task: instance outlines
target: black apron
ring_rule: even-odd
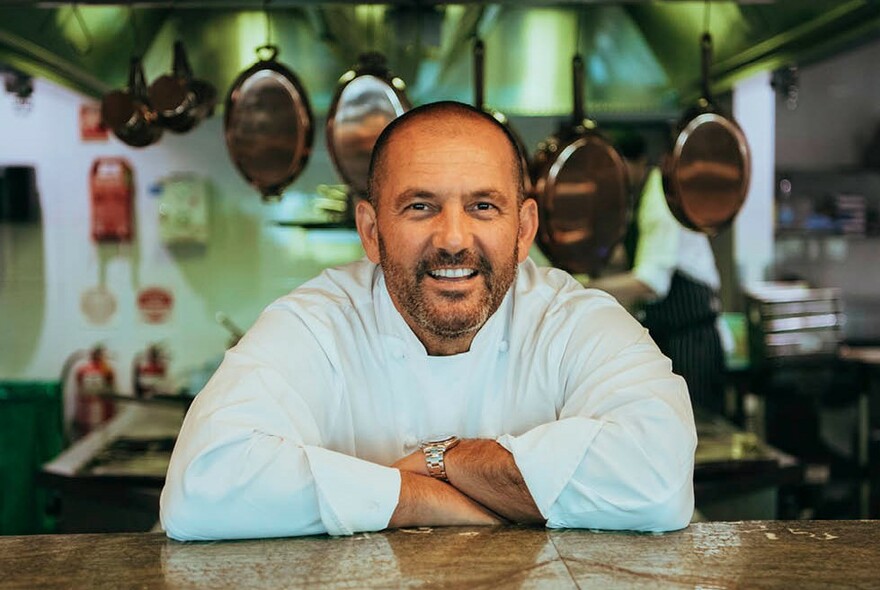
[[[716,321],[720,308],[720,299],[712,288],[676,270],[673,274],[669,291],[665,298],[644,305],[640,319],[662,352],[671,359],[674,372],[685,379],[693,403],[715,412],[721,412],[723,408],[723,380],[724,358],[720,339],[716,327]],[[639,238],[638,215],[642,199],[641,186],[634,202],[633,212],[624,241],[630,270],[634,266],[635,256]]]

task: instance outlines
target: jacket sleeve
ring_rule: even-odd
[[[504,435],[497,440],[513,454],[527,486],[549,527],[657,531],[680,529],[687,525],[693,513],[693,465],[697,438],[691,405],[684,379],[672,373],[670,361],[661,353],[647,333],[626,311],[607,297],[607,303],[582,319],[578,329],[572,329],[562,352],[559,370],[565,393],[558,421],[544,424],[518,436]]]
[[[401,478],[397,470],[330,450],[322,435],[337,415],[341,400],[337,378],[328,359],[305,324],[291,312],[269,308],[235,348],[227,352],[224,361],[189,410],[174,449],[160,503],[160,521],[168,536],[180,540],[200,540],[291,536],[324,533],[342,535],[385,528],[398,501]]]

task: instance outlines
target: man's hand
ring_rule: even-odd
[[[446,452],[444,461],[449,482],[453,488],[487,509],[513,522],[528,523],[541,523],[545,521],[528,490],[511,454],[495,441],[482,439],[466,439]],[[427,476],[427,468],[423,452],[418,450],[402,458],[392,465],[404,474]]]
[[[445,460],[446,473],[450,484],[471,498],[509,520],[518,523],[544,523],[545,519],[540,513],[510,452],[493,440],[481,439],[462,440],[461,443],[446,453]]]
[[[416,450],[416,451],[403,457],[390,466],[397,469],[398,469],[402,472],[406,472],[425,476],[429,476],[427,469],[427,465],[424,452],[420,450]]]
[[[401,488],[398,504],[389,522],[389,528],[420,526],[478,525],[497,525],[505,522],[496,515],[450,485],[429,476],[417,474],[401,469]]]

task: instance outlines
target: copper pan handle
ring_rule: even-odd
[[[147,90],[141,59],[137,57],[133,57],[130,62],[128,89],[131,96],[143,102],[146,102]]]
[[[582,126],[585,118],[584,97],[584,86],[585,82],[584,69],[584,63],[580,54],[576,54],[572,60],[573,82],[573,103],[574,107],[573,114],[574,119],[573,123],[575,127]]]
[[[707,32],[701,36],[701,85],[702,97],[709,103],[713,102],[709,86],[709,72],[712,60],[713,46],[712,36]]]
[[[474,106],[479,110],[484,110],[484,64],[485,50],[483,41],[477,37],[473,46],[474,92]]]
[[[183,42],[179,40],[174,42],[173,53],[173,72],[176,77],[187,81],[188,82],[192,80],[193,76],[192,70],[189,62]]]

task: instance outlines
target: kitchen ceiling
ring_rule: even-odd
[[[0,0],[0,63],[29,75],[46,77],[95,97],[126,84],[130,56],[142,54],[148,81],[170,70],[174,39],[184,40],[196,76],[212,82],[224,95],[237,74],[257,60],[255,49],[269,41],[280,48],[279,59],[300,76],[317,114],[326,113],[340,75],[357,61],[358,54],[372,49],[384,52],[393,70],[409,84],[408,94],[415,104],[441,99],[474,101],[470,50],[475,34],[486,44],[486,104],[513,115],[562,115],[572,110],[571,59],[576,50],[583,54],[587,67],[587,111],[599,118],[668,116],[694,97],[699,85],[699,39],[707,21],[715,42],[715,60],[710,73],[716,93],[726,90],[738,79],[753,72],[813,61],[874,38],[880,28],[880,0],[862,0],[640,1],[454,3],[415,1],[370,4],[283,0],[159,0],[127,3],[96,0],[75,2]]]

